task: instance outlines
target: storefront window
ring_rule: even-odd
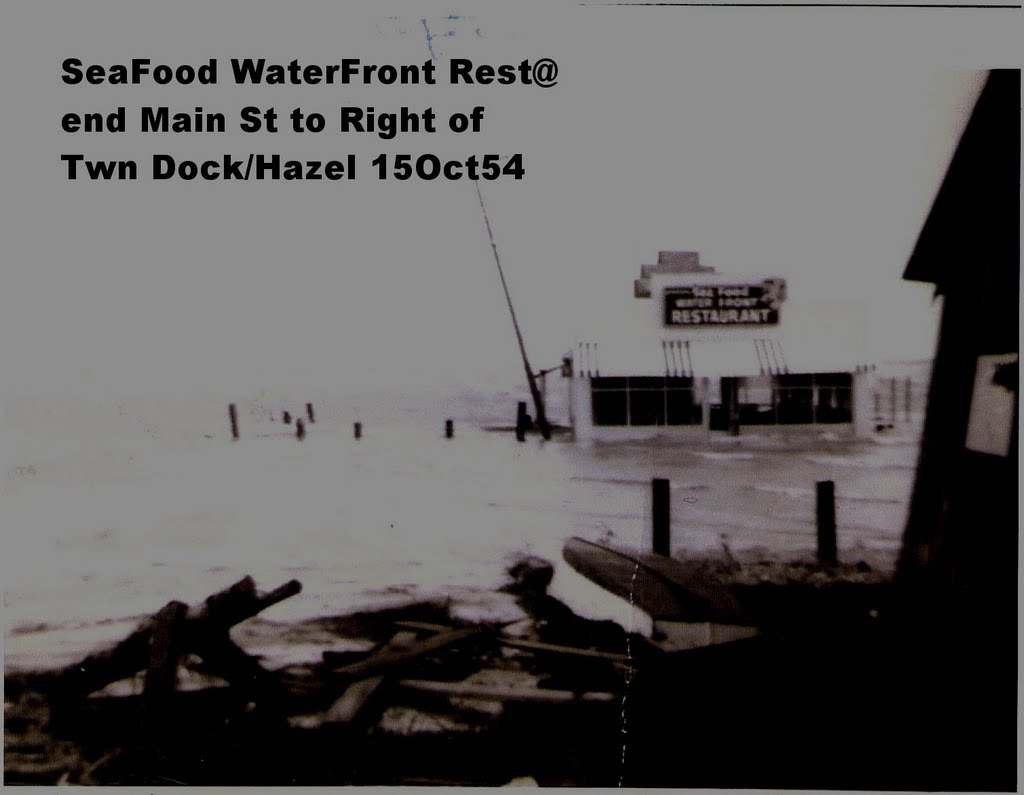
[[[739,425],[773,425],[778,423],[776,401],[776,394],[769,376],[758,379],[742,379],[739,391]]]
[[[790,374],[748,379],[736,379],[738,420],[741,426],[836,424],[852,422],[852,375],[848,373],[819,373],[815,374]],[[693,377],[595,377],[591,379],[593,417],[595,426],[627,426],[632,427],[701,425],[704,411],[695,397]],[[710,395],[711,430],[725,430],[728,426],[723,398]]]
[[[595,426],[651,426],[700,424],[702,419],[701,407],[695,404],[692,378],[676,377],[637,377],[596,377],[591,379],[593,418]]]
[[[701,406],[695,400],[692,378],[684,377],[669,377],[665,379],[666,397],[666,413],[668,425],[700,425],[703,419]]]
[[[793,374],[776,376],[776,383],[778,418],[778,424],[814,424],[814,390],[813,375],[809,374]]]
[[[660,377],[633,377],[628,379],[629,383],[629,424],[636,426],[665,425],[665,379]]]
[[[784,375],[777,376],[778,424],[831,424],[852,422],[852,375],[848,373],[818,373],[814,374]]]
[[[628,425],[628,379],[616,377],[596,377],[591,380],[594,425],[605,426]]]
[[[847,423],[852,421],[852,376],[848,373],[834,373],[830,374],[818,374],[814,376],[817,394],[815,421],[819,423]]]

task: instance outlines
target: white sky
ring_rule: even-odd
[[[900,275],[977,90],[979,68],[1013,64],[1020,29],[995,12],[616,8],[558,4],[499,11],[497,6],[320,3],[143,5],[123,3],[37,5],[25,2],[5,6],[3,30],[3,275],[0,358],[6,393],[212,392],[307,385],[345,388],[392,383],[521,381],[518,354],[472,183],[377,183],[367,166],[377,152],[524,153],[526,180],[482,184],[498,245],[535,367],[553,365],[578,335],[613,329],[617,312],[628,306],[640,263],[654,261],[659,249],[699,249],[702,261],[722,271],[786,276],[791,305],[822,321],[807,333],[825,347],[851,345],[850,325],[862,318],[868,359],[929,356],[936,314],[929,286],[903,284]],[[351,56],[378,63],[422,63],[429,55],[421,18],[427,19],[442,70],[451,56],[496,64],[552,56],[561,68],[557,87],[236,87],[229,81],[228,58],[252,57],[326,64]],[[322,159],[357,153],[358,180],[338,183],[67,182],[60,153],[139,158],[143,177],[152,151],[204,157],[253,151]],[[439,116],[486,106],[482,133],[400,136],[389,143],[368,135],[245,135],[232,129],[238,109],[249,104],[322,111],[332,123],[341,105],[433,107]],[[105,65],[144,55],[168,64],[220,59],[221,85],[192,88],[64,86],[60,62],[72,56]],[[145,136],[136,131],[140,104],[219,110],[228,115],[229,133],[203,136]],[[109,110],[126,105],[130,133],[70,136],[59,129],[65,111]]]

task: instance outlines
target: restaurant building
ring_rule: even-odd
[[[567,389],[570,423],[578,440],[626,440],[659,437],[708,441],[715,436],[772,435],[787,437],[812,436],[824,433],[857,439],[869,436],[878,424],[874,368],[858,362],[849,350],[832,351],[825,361],[813,356],[794,361],[783,344],[786,335],[815,334],[815,329],[786,327],[787,282],[775,276],[722,274],[700,263],[697,251],[661,251],[656,265],[643,265],[634,284],[634,302],[622,333],[612,338],[584,340],[566,357],[564,375],[572,375]]]

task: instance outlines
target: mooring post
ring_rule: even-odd
[[[453,438],[454,433],[453,420],[447,419],[445,422],[445,438],[449,439]]]
[[[912,401],[912,382],[911,377],[907,376],[905,382],[905,413],[907,422],[909,423],[911,417]]]
[[[527,405],[525,401],[519,401],[517,405],[516,434],[517,441],[525,441],[525,435],[530,425],[530,420],[527,411]]]
[[[670,483],[669,479],[656,478],[652,479],[652,551],[657,555],[669,556],[671,543],[670,530]]]
[[[817,555],[819,563],[830,565],[837,562],[837,549],[834,481],[817,481],[816,488]]]
[[[300,441],[304,439],[306,434],[304,422],[301,418],[296,420],[296,438]]]
[[[897,377],[892,377],[890,381],[891,414],[891,422],[894,427],[897,423],[898,395],[897,397]]]
[[[307,401],[306,408],[307,416],[310,424],[315,423],[315,418],[313,404]]]
[[[236,404],[233,403],[229,405],[229,414],[233,441],[239,439],[239,435]]]
[[[354,433],[354,439],[360,439],[362,434],[362,426],[361,422],[355,422],[353,427]]]
[[[284,410],[282,417],[282,421],[286,424],[291,424],[292,418],[290,412]]]
[[[735,377],[722,378],[723,403],[727,414],[728,430],[730,435],[738,436],[740,432],[739,379]]]

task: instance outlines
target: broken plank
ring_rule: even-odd
[[[398,684],[405,689],[457,698],[481,699],[508,702],[539,703],[604,703],[616,701],[618,697],[611,693],[603,692],[588,692],[576,693],[571,691],[474,684],[441,682],[435,681],[403,679]]]
[[[439,632],[462,628],[466,625],[456,626],[423,621],[409,620],[397,620],[393,622],[396,626],[419,631]],[[529,619],[520,618],[515,620],[490,623],[478,625],[481,629],[488,629],[499,630],[524,621],[529,621]]]
[[[629,662],[629,655],[592,649],[588,649],[514,638],[498,637],[499,642],[503,645],[536,652],[545,652],[605,660],[615,662]]]
[[[363,660],[335,669],[333,673],[357,677],[361,677],[373,675],[397,665],[407,662],[481,634],[481,629],[474,627],[472,628],[458,629],[441,632],[413,643],[406,648],[394,649],[386,647]]]
[[[324,723],[349,723],[353,721],[383,682],[385,677],[378,675],[353,682],[331,706],[324,715]],[[383,648],[388,649],[408,648],[416,640],[416,633],[409,631],[403,631],[395,634]]]
[[[438,632],[447,631],[454,629],[451,625],[447,625],[435,623],[409,620],[394,621],[396,626],[420,631]]]
[[[383,682],[384,676],[375,676],[358,680],[347,687],[340,697],[336,700],[326,712],[323,720],[324,724],[350,723],[357,717],[359,713]]]

